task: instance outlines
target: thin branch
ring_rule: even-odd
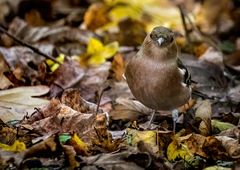
[[[183,8],[181,5],[178,5],[178,6],[180,13],[183,25],[186,37],[188,44],[192,43],[191,42],[189,34],[189,30],[188,30],[186,22],[185,15]]]
[[[19,44],[23,46],[27,47],[33,51],[34,52],[42,56],[55,62],[56,63],[60,64],[61,66],[61,63],[51,56],[48,55],[42,52],[38,49],[30,45],[25,42],[24,42],[16,37],[9,33],[8,32],[6,29],[1,26],[0,27],[0,31],[2,32],[11,38]]]
[[[98,91],[98,99],[97,103],[96,114],[98,114],[101,100],[104,92],[110,90],[111,88],[111,86],[107,86],[107,87],[101,90],[100,89],[100,94]]]
[[[216,43],[215,41],[212,37],[212,36],[206,34],[201,31],[193,22],[186,12],[183,11],[184,18],[188,21],[194,31],[195,31],[199,34],[205,39],[208,44],[212,46],[219,51],[220,51],[220,49],[217,45],[217,41]]]

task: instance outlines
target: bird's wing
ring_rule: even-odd
[[[191,75],[188,71],[186,67],[185,67],[182,62],[178,57],[177,61],[177,65],[179,70],[183,76],[183,82],[187,87],[190,86],[193,81],[191,79]]]

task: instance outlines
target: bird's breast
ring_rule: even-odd
[[[186,103],[190,96],[189,92],[187,88],[182,86],[181,82],[182,78],[174,62],[173,64],[169,63],[160,63],[157,61],[152,60],[139,57],[136,57],[130,61],[127,65],[125,74],[127,82],[131,91],[136,99],[138,100],[146,106],[153,109],[164,110],[170,110],[180,106]]]

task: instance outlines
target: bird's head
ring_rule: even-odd
[[[161,48],[162,47],[166,47],[170,45],[174,42],[175,37],[175,33],[171,30],[167,28],[162,26],[157,26],[159,27],[155,27],[149,35],[150,38],[152,42],[156,45]]]

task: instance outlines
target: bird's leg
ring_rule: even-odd
[[[178,110],[176,109],[175,108],[172,112],[173,126],[173,131],[175,134],[176,127],[176,123],[178,119]]]
[[[156,111],[154,109],[153,112],[149,121],[148,128],[150,128],[151,124],[154,119]]]

